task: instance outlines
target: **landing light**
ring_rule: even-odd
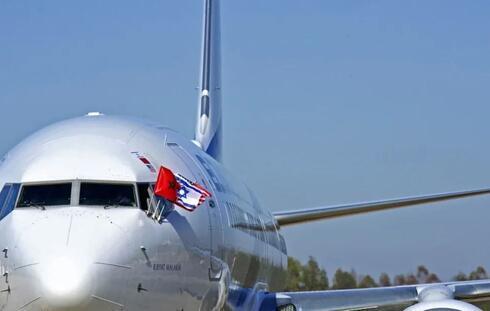
[[[90,117],[99,116],[103,116],[104,114],[100,112],[88,112],[86,116]]]

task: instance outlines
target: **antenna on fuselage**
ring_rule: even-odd
[[[203,33],[201,59],[201,71],[199,88],[198,107],[198,117],[195,132],[195,140],[200,147],[214,158],[220,161],[222,154],[222,138],[221,83],[220,20],[220,7],[219,0],[204,0],[203,29]]]

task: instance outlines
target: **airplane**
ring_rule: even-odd
[[[490,280],[471,281],[359,289],[300,292],[284,292],[287,273],[287,248],[281,229],[294,225],[304,225],[309,222],[442,201],[489,194],[490,188],[361,203],[321,207],[273,213],[262,207],[250,189],[226,170],[221,163],[223,142],[222,131],[220,56],[220,0],[204,0],[202,49],[197,121],[194,139],[188,139],[171,129],[149,121],[128,117],[110,116],[97,112],[56,123],[41,129],[19,143],[0,160],[0,310],[278,310],[282,311],[337,310],[490,310]],[[162,200],[155,196],[154,188],[159,167],[165,167],[201,185],[211,194],[196,211],[188,211],[163,200],[165,209],[158,207]]]

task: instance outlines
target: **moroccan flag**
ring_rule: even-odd
[[[205,198],[211,197],[211,194],[203,187],[179,174],[175,174],[170,170],[162,166],[160,169],[155,188],[155,194],[168,200],[189,211],[193,211],[207,199]]]
[[[155,195],[162,197],[172,202],[177,202],[177,191],[181,188],[175,177],[172,171],[162,166],[161,165],[159,172],[157,180],[155,187],[155,192],[154,190]]]

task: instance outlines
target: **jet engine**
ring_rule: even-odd
[[[482,311],[482,310],[468,303],[462,301],[454,300],[453,291],[452,293],[451,289],[443,285],[438,286],[432,286],[422,289],[418,295],[419,301],[418,303],[405,309],[404,311],[423,311],[436,310],[459,311]]]

